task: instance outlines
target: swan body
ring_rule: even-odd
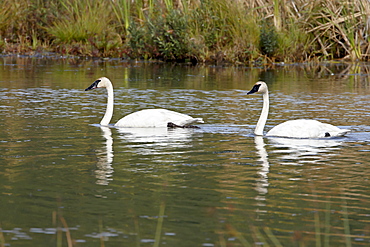
[[[320,138],[336,136],[342,136],[350,130],[345,129],[341,129],[337,127],[330,124],[320,122],[316,120],[302,119],[296,120],[290,120],[280,124],[274,127],[269,131],[267,132],[266,136],[278,136],[282,137],[303,138]]]
[[[167,127],[170,125],[167,123],[172,123],[180,127],[184,126],[188,126],[199,123],[203,123],[203,120],[200,118],[193,118],[188,115],[165,109],[144,109],[146,110],[141,110],[137,112],[132,113],[120,119],[115,125],[119,127],[132,127],[136,128],[141,127]]]
[[[266,136],[286,137],[297,138],[320,138],[329,137],[342,136],[349,132],[349,129],[341,129],[337,127],[330,124],[318,122],[317,120],[299,119],[297,120],[290,120],[280,124],[274,127],[269,131],[267,132]],[[263,106],[261,114],[256,126],[254,133],[257,135],[263,135],[263,130],[267,120],[269,108],[269,101],[268,88],[266,82],[258,81],[254,86],[247,94],[261,93],[263,97]]]
[[[192,127],[197,127],[192,124],[203,123],[202,118],[194,118],[185,114],[180,113],[164,109],[148,109],[135,112],[130,114],[120,119],[114,126],[120,127],[143,128],[181,127],[181,128]],[[113,86],[110,80],[105,77],[101,77],[92,84],[84,90],[86,91],[98,88],[106,88],[108,96],[107,102],[107,106],[105,114],[103,118],[100,123],[103,127],[108,125],[113,115],[113,109],[114,99]]]

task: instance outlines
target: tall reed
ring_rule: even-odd
[[[15,52],[26,53],[31,51],[46,50],[72,54],[92,56],[108,56],[186,61],[190,59],[198,62],[217,61],[246,64],[262,61],[298,62],[313,59],[331,59],[368,60],[370,52],[370,2],[366,0],[347,1],[343,0],[317,0],[313,1],[297,0],[241,0],[237,1],[219,0],[116,0],[112,1],[88,0],[52,0],[48,1],[38,0],[2,0],[0,4],[0,48],[5,52]]]
[[[121,27],[123,27],[123,29],[125,33],[125,34],[127,37],[129,33],[130,21],[131,9],[131,5],[130,0],[118,0],[116,1],[112,1],[111,0],[112,8]]]
[[[106,12],[100,10],[108,8],[108,5],[103,1],[94,1],[94,3],[89,0],[74,1],[68,0],[61,0],[60,2],[55,4],[59,6],[61,14],[58,19],[47,28],[49,34],[55,37],[58,42],[63,42],[68,43],[81,41],[86,42],[92,35],[102,35],[109,30],[114,30],[109,25],[112,17]]]

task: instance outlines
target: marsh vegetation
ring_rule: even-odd
[[[272,62],[294,62],[342,59],[353,61],[367,61],[370,47],[369,30],[370,2],[366,0],[355,0],[351,1],[339,0],[328,1],[322,0],[309,1],[297,0],[241,0],[237,1],[219,0],[52,0],[2,0],[0,4],[0,48],[3,54],[36,54],[51,53],[92,57],[115,57],[137,59],[152,59],[198,63],[210,62],[214,63],[257,64]]]

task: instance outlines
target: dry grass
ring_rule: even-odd
[[[124,0],[107,1],[89,0],[52,0],[47,2],[39,0],[5,0],[0,2],[0,48],[5,52],[30,53],[44,50],[76,55],[125,57],[182,60],[192,59],[198,62],[219,61],[245,64],[274,61],[289,62],[298,62],[310,60],[345,59],[353,61],[369,61],[370,42],[369,38],[370,14],[370,2],[366,0],[334,0],[330,1],[322,0],[307,1],[301,0],[241,0],[237,1],[219,0],[140,0],[136,1]],[[165,26],[165,30],[153,25],[160,22]]]

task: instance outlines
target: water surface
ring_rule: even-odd
[[[253,68],[196,67],[127,62],[118,60],[104,61],[6,57],[0,59],[0,192],[0,242],[8,246],[65,246],[69,244],[81,246],[212,246],[284,245],[329,246],[369,245],[370,201],[369,170],[370,158],[370,85],[367,65],[339,64],[277,66],[269,69]],[[102,127],[98,124],[105,111],[106,95],[103,89],[85,92],[84,89],[100,76],[109,76],[115,87],[115,110],[112,124],[131,112],[147,108],[166,108],[202,118],[207,122],[198,129],[135,129]],[[266,80],[270,90],[270,114],[265,131],[288,119],[311,118],[353,130],[346,137],[318,140],[255,137],[252,133],[262,106],[261,95],[246,95],[257,80]]]

